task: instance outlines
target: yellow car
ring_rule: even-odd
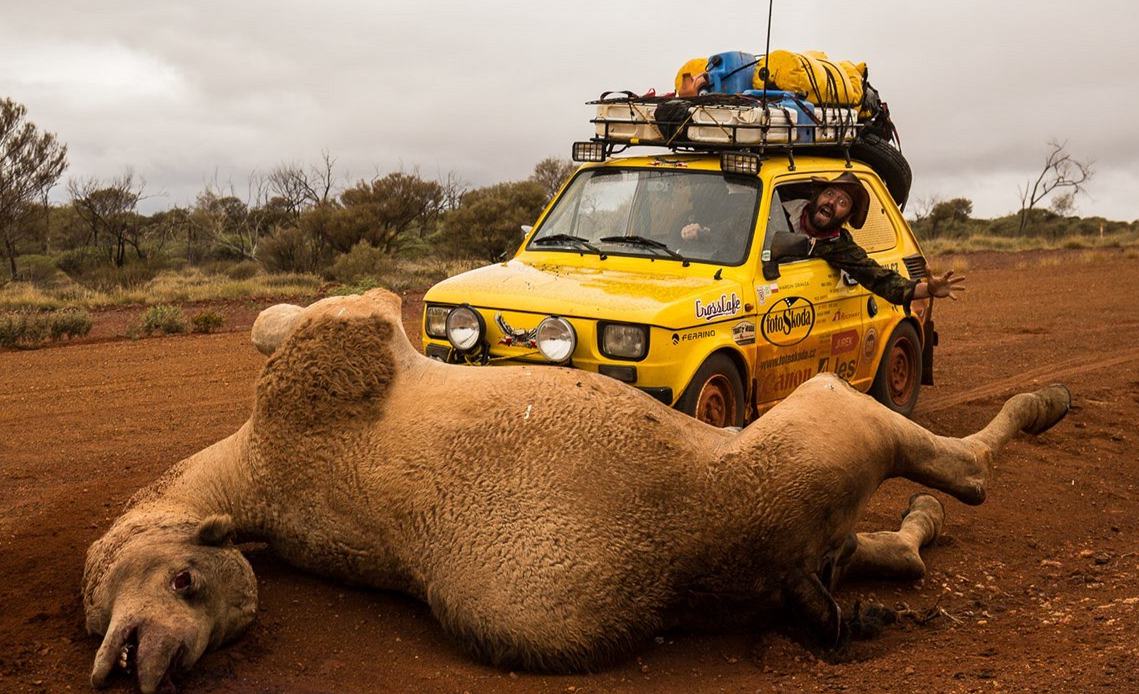
[[[789,221],[784,204],[810,196],[813,177],[853,172],[869,191],[871,202],[865,225],[851,234],[873,259],[913,279],[927,275],[926,263],[914,236],[880,177],[868,166],[839,157],[735,155],[725,152],[619,158],[583,165],[551,201],[512,259],[448,278],[426,293],[422,335],[425,354],[448,362],[478,365],[532,364],[570,367],[608,375],[715,426],[740,426],[752,420],[818,372],[830,371],[907,416],[915,405],[921,383],[932,384],[932,348],[935,343],[930,300],[914,301],[911,315],[873,295],[822,260],[788,256]]]

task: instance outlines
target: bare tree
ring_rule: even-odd
[[[1067,142],[1048,141],[1049,150],[1041,172],[1034,182],[1029,180],[1019,191],[1021,203],[1018,234],[1022,234],[1028,223],[1030,212],[1036,205],[1055,191],[1062,191],[1061,195],[1075,195],[1085,191],[1085,185],[1094,175],[1093,161],[1077,161],[1066,149]]]
[[[334,190],[337,178],[335,171],[336,159],[327,151],[322,151],[320,163],[306,168],[298,164],[280,164],[269,173],[266,183],[270,192],[289,213],[294,219],[305,209],[315,206],[328,204],[334,196]]]
[[[268,230],[263,218],[267,212],[268,192],[272,187],[270,181],[253,172],[249,176],[244,199],[238,196],[232,182],[222,185],[216,181],[206,186],[196,199],[190,219],[197,233],[209,239],[213,245],[230,255],[243,259],[255,260],[259,240]]]
[[[571,160],[554,157],[547,157],[536,165],[530,179],[541,186],[546,196],[547,201],[551,200],[561,186],[573,173],[576,169],[576,165]]]
[[[58,141],[54,134],[40,131],[34,124],[26,120],[26,107],[9,99],[0,99],[0,239],[9,261],[9,268],[13,280],[17,275],[16,255],[20,229],[29,214],[35,210],[37,201],[46,198],[47,191],[55,185],[67,165],[67,146]]]
[[[95,178],[69,181],[68,187],[73,207],[91,232],[91,243],[95,246],[104,245],[107,249],[108,257],[117,268],[125,264],[127,246],[133,247],[139,260],[146,257],[142,242],[146,228],[136,211],[137,205],[144,197],[146,181],[129,170],[105,182]]]

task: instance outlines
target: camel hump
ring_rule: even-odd
[[[296,313],[283,309],[266,320],[285,335],[262,370],[256,389],[255,418],[260,424],[305,429],[377,413],[384,401],[395,372],[392,343],[400,329],[400,299],[389,292],[374,290],[366,294],[323,299]]]

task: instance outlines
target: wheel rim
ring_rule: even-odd
[[[696,419],[716,427],[732,426],[737,422],[736,413],[737,405],[735,395],[728,378],[720,374],[716,374],[707,380],[701,388],[696,405]]]
[[[895,341],[891,349],[888,364],[888,376],[889,396],[893,403],[901,407],[909,406],[917,386],[917,371],[918,365],[916,348],[913,342],[906,336],[902,336]]]

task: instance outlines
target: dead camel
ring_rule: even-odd
[[[812,379],[754,424],[736,434],[706,426],[614,380],[573,369],[523,366],[482,369],[441,364],[416,353],[401,329],[398,297],[378,290],[362,296],[329,298],[303,310],[277,309],[255,342],[271,354],[258,381],[253,415],[236,433],[181,462],[130,501],[128,509],[88,551],[83,584],[87,629],[105,636],[95,658],[91,682],[101,686],[117,667],[136,667],[141,690],[151,693],[172,670],[191,667],[205,651],[236,637],[254,619],[257,580],[233,541],[234,534],[266,541],[286,560],[313,572],[412,594],[427,602],[447,632],[485,660],[513,667],[562,671],[591,669],[621,654],[673,622],[693,595],[743,596],[755,604],[794,605],[823,640],[835,642],[843,629],[842,613],[829,592],[844,571],[916,577],[925,571],[918,551],[941,527],[941,506],[929,495],[915,496],[899,531],[851,535],[867,501],[885,479],[901,475],[975,505],[983,501],[994,455],[1017,432],[1040,433],[1064,417],[1070,397],[1061,385],[1012,397],[987,427],[963,439],[936,436],[826,373]]]

